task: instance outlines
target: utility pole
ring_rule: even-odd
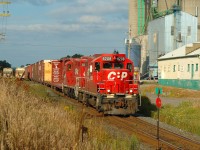
[[[4,39],[6,30],[7,19],[4,19],[5,17],[9,17],[10,15],[9,11],[8,10],[8,5],[12,3],[8,1],[2,1],[1,0],[0,5],[3,5],[3,9],[2,10],[4,11],[0,12],[0,17],[4,18],[2,19],[2,31],[0,31],[0,40],[3,39]],[[5,20],[5,24],[4,22]],[[5,6],[7,7],[4,7]]]
[[[128,59],[132,58],[131,57],[131,45],[132,41],[131,36],[131,27],[130,27],[128,35]]]

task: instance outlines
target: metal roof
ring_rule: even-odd
[[[186,53],[186,47],[193,47],[193,43],[189,43],[191,44],[188,44],[179,48],[175,50],[165,54],[165,55],[158,58],[158,60],[169,59],[177,58],[181,57],[185,57],[197,55],[200,55],[200,47],[193,51],[187,54]]]

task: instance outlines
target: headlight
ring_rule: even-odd
[[[107,92],[109,93],[110,91],[108,88]]]
[[[130,93],[134,92],[132,91],[134,90],[130,89]]]

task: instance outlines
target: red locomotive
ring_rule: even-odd
[[[59,89],[63,91],[66,95],[70,97],[75,98],[80,101],[87,105],[95,107],[99,112],[103,112],[104,114],[123,115],[127,115],[134,114],[138,109],[138,99],[139,95],[138,90],[138,81],[134,81],[133,77],[134,73],[134,64],[130,59],[126,58],[125,54],[118,54],[97,54],[93,56],[86,56],[79,58],[69,58],[58,60],[51,61],[52,69],[51,68],[52,75],[50,85]],[[37,81],[41,82],[40,77],[35,78],[33,73],[31,74],[34,76],[28,76]],[[26,68],[30,70],[30,66]]]

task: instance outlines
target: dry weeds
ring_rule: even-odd
[[[85,121],[85,117],[84,113],[78,113],[72,109],[66,109],[67,107],[62,104],[58,103],[56,104],[46,100],[37,98],[29,92],[30,87],[26,85],[19,81],[6,81],[0,78],[0,135],[1,149],[19,149],[21,150],[25,149],[27,150],[31,149],[46,150],[53,149],[57,150],[62,149],[82,149],[86,150],[99,149],[137,149],[137,146],[132,147],[132,145],[136,145],[135,140],[133,141],[127,137],[121,136],[118,134],[114,137],[109,134],[105,129],[103,123],[101,123],[95,119]],[[80,138],[81,134],[81,128],[83,125],[88,128],[87,135],[84,135],[84,141]]]

